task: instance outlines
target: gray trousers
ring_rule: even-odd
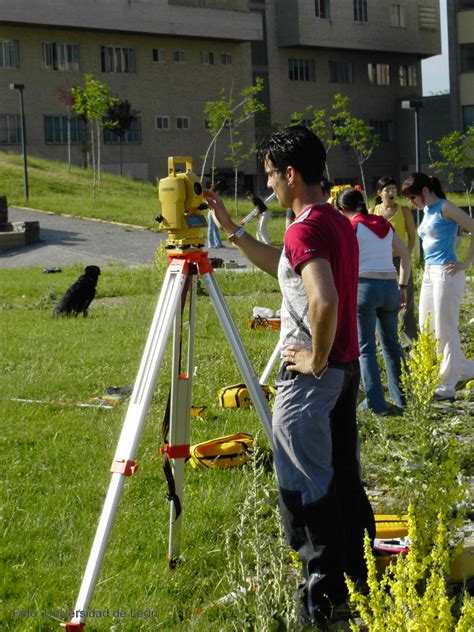
[[[281,516],[289,544],[298,552],[306,579],[315,574],[320,576],[319,581],[311,583],[314,602],[330,598],[334,603],[344,598],[346,593],[344,572],[356,579],[366,579],[366,567],[363,554],[363,538],[365,529],[371,538],[375,537],[374,516],[360,478],[359,442],[356,418],[356,409],[360,372],[358,360],[345,364],[331,366],[319,381],[312,376],[281,371],[277,380],[277,393],[273,414],[274,459],[278,478]]]

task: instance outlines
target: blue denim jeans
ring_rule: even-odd
[[[213,216],[210,211],[208,214],[208,234],[207,232],[208,246],[210,248],[219,248],[224,247],[220,237],[218,228],[214,221]]]
[[[398,338],[398,314],[400,307],[400,299],[398,285],[396,279],[372,279],[360,277],[358,288],[357,315],[359,343],[361,355],[360,359],[361,373],[367,399],[367,407],[376,412],[385,412],[387,408],[377,360],[375,333],[377,329],[387,371],[389,392],[394,404],[399,407],[403,407],[406,403],[400,387],[401,365],[404,360],[403,351]]]

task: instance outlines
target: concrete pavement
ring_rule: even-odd
[[[52,213],[21,208],[9,207],[9,221],[40,221],[40,242],[15,250],[0,253],[0,268],[20,268],[37,267],[48,268],[65,266],[78,263],[85,265],[96,265],[105,266],[109,264],[122,263],[129,267],[152,263],[160,243],[166,239],[165,233],[159,233],[137,227],[115,224],[94,220],[57,215]],[[231,244],[227,243],[225,248],[208,250],[210,257],[218,257],[227,262],[234,261],[240,270],[252,267]]]

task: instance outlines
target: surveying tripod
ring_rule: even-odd
[[[194,344],[196,317],[197,273],[201,275],[261,422],[271,445],[271,414],[267,402],[218,285],[206,251],[198,251],[168,255],[169,263],[147,340],[116,451],[111,468],[112,476],[75,607],[72,621],[60,624],[71,632],[84,629],[87,611],[99,573],[101,564],[126,477],[134,474],[138,467],[135,458],[165,350],[173,326],[171,395],[169,403],[170,419],[170,440],[166,447],[167,457],[172,460],[176,496],[181,499],[184,486],[184,462],[189,453]],[[170,503],[170,529],[168,554],[171,566],[179,557],[182,517],[176,509],[176,503]],[[181,368],[182,336],[182,311],[189,295],[189,329],[185,373]]]

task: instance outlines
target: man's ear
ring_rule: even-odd
[[[286,171],[287,181],[289,185],[294,186],[296,182],[295,183],[295,178],[297,178],[297,176],[298,172],[290,165],[288,165]]]

